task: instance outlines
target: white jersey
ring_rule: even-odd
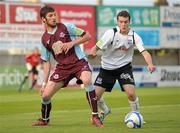
[[[120,31],[119,27],[115,27],[118,29],[114,36],[114,34],[114,30],[112,29],[106,31],[102,37],[96,44],[96,46],[102,50],[101,63],[102,68],[106,69],[107,70],[111,70],[119,68],[131,62],[132,62],[132,60],[134,52],[134,46],[136,46],[140,53],[141,52],[145,50],[144,45],[140,36],[136,33],[131,30],[129,31],[128,35],[122,35],[120,32]],[[134,42],[133,39],[133,33],[134,35]],[[113,35],[114,37],[114,41],[113,39]],[[112,40],[113,42],[111,45]]]

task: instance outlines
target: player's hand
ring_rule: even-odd
[[[98,54],[92,54],[90,53],[86,56],[90,59],[94,59],[97,55]]]
[[[90,51],[87,56],[89,59],[94,59],[97,55],[97,51],[94,46]]]
[[[151,73],[155,71],[155,66],[152,64],[151,64],[147,66],[148,71]]]
[[[66,54],[69,50],[70,49],[75,45],[71,42],[66,42],[68,43],[63,43],[62,48],[62,49],[65,53]]]

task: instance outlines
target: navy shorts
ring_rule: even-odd
[[[135,85],[134,78],[133,76],[131,63],[130,63],[126,65],[117,69],[111,70],[106,70],[102,68],[100,68],[100,71],[95,81],[94,85],[99,86],[105,88],[107,92],[111,92],[114,85],[117,79],[121,87],[121,90],[124,91],[123,85],[128,84],[130,84]]]

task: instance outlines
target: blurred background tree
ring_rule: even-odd
[[[154,5],[157,6],[168,6],[169,5],[167,0],[155,0]]]

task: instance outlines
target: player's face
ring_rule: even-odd
[[[128,17],[125,17],[119,16],[117,22],[119,27],[122,34],[127,34],[129,30],[129,26],[130,22]]]
[[[49,27],[55,27],[57,23],[57,21],[56,12],[50,12],[46,14],[46,18],[43,19],[43,22]]]

